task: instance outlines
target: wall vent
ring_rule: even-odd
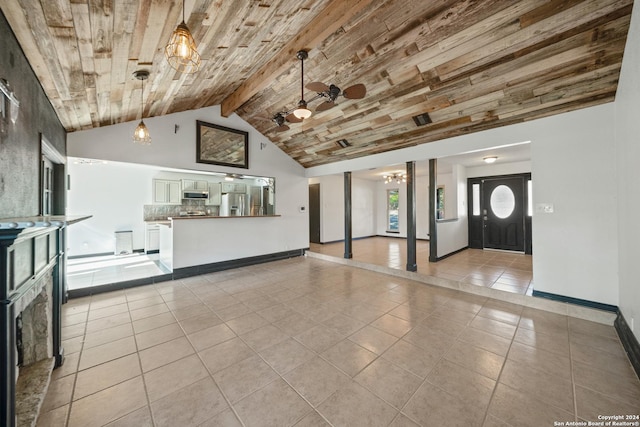
[[[344,148],[351,146],[351,144],[345,139],[341,139],[337,141],[336,142],[336,143],[339,147]]]
[[[416,116],[413,116],[413,119],[417,126],[423,126],[432,123],[432,121],[427,112]]]

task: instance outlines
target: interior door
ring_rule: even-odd
[[[525,247],[524,218],[524,207],[525,181],[523,177],[511,177],[498,179],[485,180],[483,184],[483,199],[484,247],[486,248],[519,251],[524,251]]]
[[[310,184],[309,187],[309,231],[310,233],[309,238],[311,243],[321,243],[320,238],[320,184]]]

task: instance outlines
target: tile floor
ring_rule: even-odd
[[[518,253],[475,249],[468,249],[444,259],[436,263],[429,263],[429,241],[418,240],[416,246],[416,254],[418,273],[433,276],[524,295],[531,295],[533,291],[532,262],[532,256]],[[407,260],[405,239],[389,237],[372,237],[352,241],[352,253],[355,260],[396,269],[405,270]],[[331,256],[344,257],[344,242],[325,244],[310,244],[310,251]]]
[[[117,256],[111,255],[68,259],[67,264],[67,287],[71,290],[144,278],[169,273],[158,261],[159,254],[149,254],[135,253],[130,255],[121,255]]]
[[[66,363],[54,372],[37,426],[333,426],[553,426],[555,421],[596,420],[599,415],[640,414],[640,385],[611,326],[559,315],[316,259],[302,257],[76,299],[64,305],[63,330]]]

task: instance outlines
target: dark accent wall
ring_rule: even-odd
[[[39,183],[40,179],[40,134],[62,155],[66,157],[66,132],[26,58],[2,11],[0,9],[0,77],[8,82],[20,103],[18,121],[14,124],[8,121],[6,134],[0,133],[0,218],[32,216],[40,213]]]

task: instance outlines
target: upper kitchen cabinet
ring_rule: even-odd
[[[208,185],[208,181],[202,180],[182,179],[182,189],[185,190],[202,190],[207,191],[209,190]]]
[[[225,193],[246,193],[246,184],[242,183],[223,182],[222,185],[222,192]]]
[[[181,184],[179,180],[153,179],[153,204],[170,204],[179,205],[182,203],[181,196]]]
[[[210,182],[208,184],[209,197],[205,203],[206,205],[217,206],[221,205],[221,183],[217,182],[216,183]]]

